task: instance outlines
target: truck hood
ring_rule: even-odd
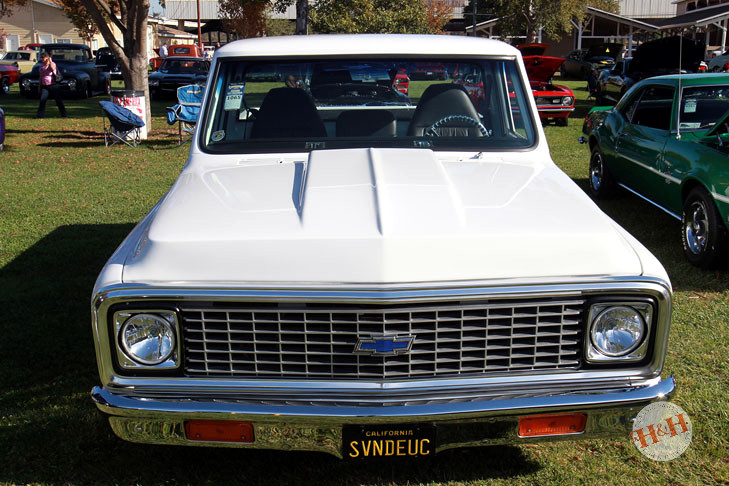
[[[125,261],[123,282],[173,285],[195,283],[391,283],[610,275],[641,275],[641,262],[631,245],[617,228],[568,177],[548,160],[539,163],[540,154],[516,154],[520,158],[509,160],[493,155],[438,154],[426,149],[353,149],[320,151],[287,159],[247,159],[231,165],[214,167],[189,164],[171,190],[146,220],[144,231]]]

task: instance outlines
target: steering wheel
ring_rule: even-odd
[[[454,122],[463,125],[468,125],[477,128],[483,137],[491,136],[487,128],[478,120],[470,116],[464,115],[448,115],[438,120],[429,127],[424,130],[424,136],[437,137],[441,136],[437,133],[437,129],[448,125]]]

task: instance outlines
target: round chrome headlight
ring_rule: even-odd
[[[562,105],[567,106],[571,105],[573,102],[573,98],[568,96],[569,97],[563,97],[562,101]]]
[[[26,78],[22,80],[21,84],[21,88],[24,90],[30,90],[31,81],[27,78]]]
[[[642,342],[646,329],[646,324],[641,314],[630,306],[614,306],[604,310],[593,320],[591,331],[591,339],[594,347],[601,353],[607,356],[614,357],[624,356],[635,350]]]
[[[170,323],[160,316],[149,314],[137,314],[126,321],[121,329],[120,335],[121,347],[129,357],[140,364],[149,365],[157,365],[167,360],[175,350],[175,333]]]
[[[149,79],[148,82],[149,86],[159,86],[160,83],[158,79]]]
[[[76,79],[72,78],[67,80],[67,85],[70,90],[75,90],[77,86],[77,82]]]

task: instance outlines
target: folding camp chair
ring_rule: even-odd
[[[196,85],[186,85],[177,89],[178,104],[172,107],[167,107],[167,118],[168,124],[173,125],[177,122],[178,126],[179,146],[190,140],[199,116],[201,106],[204,92],[204,86]],[[183,133],[187,135],[183,140]]]
[[[106,117],[104,119],[104,132],[105,146],[108,147],[116,144],[122,142],[131,147],[135,147],[141,141],[140,128],[144,127],[145,123],[140,117],[131,111],[121,106],[115,104],[109,101],[102,100],[99,103]],[[110,126],[106,127],[106,119],[110,121]]]

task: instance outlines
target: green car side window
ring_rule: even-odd
[[[621,107],[619,111],[626,119],[630,123],[632,120],[634,112],[643,93],[639,93],[634,95],[632,99],[628,101],[625,105]]]
[[[650,86],[645,89],[632,115],[631,120],[633,124],[668,131],[670,128],[671,115],[673,104],[674,88],[669,86]]]

